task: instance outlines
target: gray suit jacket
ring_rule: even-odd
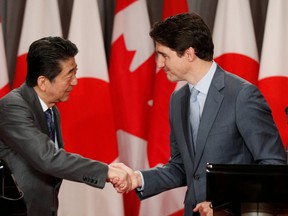
[[[24,193],[24,198],[28,211],[28,216],[48,216],[57,215],[58,201],[58,193],[62,179],[66,179],[79,182],[83,182],[98,188],[103,188],[105,184],[107,175],[108,167],[106,164],[84,158],[79,155],[66,152],[63,148],[63,144],[60,126],[60,122],[59,113],[56,107],[53,107],[55,115],[57,137],[60,149],[56,151],[53,143],[49,138],[49,134],[45,116],[35,90],[25,84],[19,88],[12,91],[5,97],[0,100],[0,158],[4,159],[12,171],[20,188]]]
[[[271,115],[271,112],[262,95],[255,86],[240,78],[224,71],[218,66],[211,83],[204,107],[198,133],[196,145],[196,152],[193,148],[191,142],[189,120],[188,116],[190,91],[188,84],[172,94],[170,104],[170,120],[171,132],[170,139],[171,157],[169,161],[165,166],[142,171],[145,184],[143,193],[137,193],[141,200],[170,189],[183,186],[187,186],[187,190],[184,202],[185,208],[185,216],[189,216],[193,215],[192,209],[199,203],[206,200],[206,163],[235,164],[250,164],[254,163],[263,164],[286,164],[284,148],[278,132]]]

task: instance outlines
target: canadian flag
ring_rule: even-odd
[[[288,25],[287,27],[288,16],[287,12],[288,8],[288,1],[284,0],[275,0],[269,1],[268,5],[265,28],[263,42],[259,76],[259,87],[266,99],[272,110],[272,114],[275,122],[279,130],[284,146],[288,145],[288,123],[286,122],[285,109],[288,105],[288,63],[287,59],[288,53]]]
[[[150,125],[149,129],[148,144],[148,152],[149,164],[152,168],[160,163],[166,163],[169,158],[170,154],[169,143],[170,142],[169,137],[170,130],[169,121],[169,103],[171,94],[175,90],[177,83],[169,81],[166,76],[166,74],[162,68],[156,74],[154,83],[153,102]],[[163,11],[162,18],[163,20],[170,16],[175,15],[179,13],[188,12],[188,4],[186,0],[164,0],[163,5]]]
[[[7,94],[9,92],[10,88],[8,75],[7,64],[6,59],[4,41],[3,36],[2,25],[2,21],[0,16],[0,63],[0,78],[1,76],[0,83],[0,98]]]
[[[24,18],[22,28],[21,36],[18,51],[18,56],[16,62],[15,76],[14,79],[13,88],[19,87],[25,80],[26,78],[27,69],[26,58],[29,47],[31,43],[43,37],[50,36],[62,36],[62,33],[60,19],[58,4],[57,0],[42,1],[36,0],[27,0],[26,2]]]
[[[215,45],[214,53],[215,61],[226,70],[231,72],[257,85],[259,68],[259,61],[256,43],[249,0],[219,0],[218,2],[213,33],[214,47]]]
[[[146,2],[145,0],[117,0],[114,21],[109,70],[111,86],[111,92],[115,119],[117,131],[119,154],[119,160],[133,169],[148,168],[147,151],[148,125],[149,114],[152,106],[148,103],[152,100],[153,83],[155,72],[155,63],[154,46],[152,41],[149,36],[150,25]],[[124,195],[125,216],[134,216],[139,215],[140,202],[133,191]]]
[[[170,130],[169,119],[169,105],[170,97],[173,91],[183,85],[183,82],[176,83],[168,80],[163,69],[156,72],[154,84],[153,103],[150,118],[148,138],[148,144],[147,148],[149,165],[150,167],[159,166],[166,163],[169,159],[170,154],[169,139]],[[183,215],[183,203],[185,196],[186,188],[179,188],[158,195],[142,202],[141,207],[141,215],[170,215],[173,213],[174,216],[179,215]],[[188,12],[188,4],[186,0],[164,0],[162,18],[163,20],[170,16],[175,15],[179,13]]]
[[[86,157],[102,161],[107,163],[118,162],[118,154],[116,132],[114,122],[109,84],[108,70],[104,46],[101,26],[97,1],[93,0],[74,0],[72,12],[70,28],[68,38],[78,47],[79,53],[75,56],[78,67],[77,75],[78,79],[78,85],[74,88],[68,101],[67,102],[58,104],[61,114],[63,138],[65,145],[65,149],[70,152],[78,153]],[[60,197],[59,216],[100,215],[115,215],[119,216],[124,215],[123,200],[122,195],[117,193],[111,184],[107,183],[103,191],[86,185],[69,181],[63,181],[59,197]]]

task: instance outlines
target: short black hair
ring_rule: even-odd
[[[182,56],[186,50],[190,47],[195,48],[196,56],[202,59],[208,61],[213,61],[214,46],[210,29],[208,27],[202,18],[197,14],[192,12],[190,13],[183,13],[168,17],[168,18],[163,21],[159,21],[153,24],[152,28],[150,32],[150,36],[154,41],[159,43],[170,48],[171,49],[176,51],[179,56]]]
[[[78,49],[75,44],[68,40],[64,39],[60,37],[53,37],[45,37],[35,41],[30,45],[26,60],[27,60],[27,70],[26,81],[27,85],[33,87],[37,85],[37,80],[39,76],[45,76],[51,81],[60,73],[62,69],[59,61],[64,61],[75,56],[78,52]]]

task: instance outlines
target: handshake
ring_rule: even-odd
[[[107,176],[107,182],[110,182],[118,193],[127,193],[132,190],[139,187],[142,187],[142,179],[140,174],[139,171],[133,171],[133,170],[122,163],[113,163],[109,165],[109,168]]]

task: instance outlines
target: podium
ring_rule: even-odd
[[[214,214],[214,216],[236,216],[240,215],[245,216],[281,216],[288,215],[288,165],[256,165],[216,164],[207,164],[206,174],[207,182],[207,201],[211,202]]]

